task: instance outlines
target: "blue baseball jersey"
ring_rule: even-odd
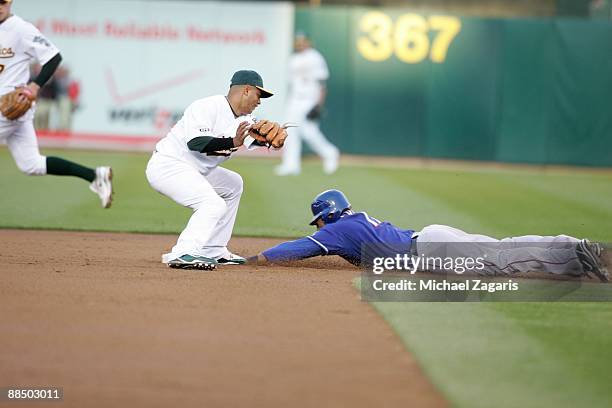
[[[338,255],[352,264],[359,265],[370,260],[374,257],[392,257],[398,254],[409,254],[412,243],[413,230],[403,230],[388,222],[382,222],[363,212],[354,213],[349,211],[334,223],[327,224],[312,235],[293,241],[285,242],[267,250],[262,253],[269,262],[285,261],[302,259],[322,255]]]

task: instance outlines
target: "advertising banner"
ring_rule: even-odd
[[[256,115],[282,119],[286,81],[286,63],[290,52],[293,26],[293,5],[282,3],[200,2],[104,1],[58,0],[53,2],[33,1],[19,1],[14,4],[12,12],[36,25],[46,37],[59,47],[70,85],[69,89],[73,113],[67,126],[74,135],[102,141],[111,140],[123,142],[153,140],[162,137],[192,101],[210,95],[226,93],[232,73],[239,69],[254,69],[262,75],[265,87],[278,93],[272,98],[263,101]],[[48,127],[58,129],[57,121],[51,112]]]

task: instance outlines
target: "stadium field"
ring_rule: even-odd
[[[612,358],[612,306],[608,303],[416,303],[382,302],[371,305],[390,326],[369,321],[371,308],[362,302],[352,284],[360,271],[336,259],[323,259],[274,268],[274,274],[260,266],[246,273],[238,267],[200,277],[178,271],[174,279],[158,262],[159,253],[174,241],[174,235],[181,231],[190,213],[151,189],[144,176],[147,154],[68,151],[44,151],[91,165],[108,162],[115,170],[115,200],[110,210],[100,210],[98,200],[82,181],[73,178],[27,177],[19,173],[6,149],[0,149],[0,224],[4,247],[14,252],[0,254],[8,284],[2,291],[6,309],[12,311],[11,320],[4,325],[24,335],[25,329],[18,324],[19,316],[30,316],[31,311],[16,301],[28,291],[25,286],[62,281],[65,289],[45,287],[44,294],[66,292],[65,300],[47,300],[59,310],[74,310],[83,304],[83,311],[74,314],[76,324],[85,325],[110,342],[95,351],[113,353],[123,343],[115,343],[124,318],[111,319],[111,306],[116,306],[115,289],[126,295],[119,304],[127,316],[149,306],[144,319],[170,319],[187,312],[198,313],[203,325],[226,327],[209,316],[224,308],[225,296],[234,292],[244,303],[228,306],[247,321],[258,322],[244,327],[253,338],[242,355],[253,359],[261,345],[265,356],[274,356],[260,327],[288,336],[280,340],[280,354],[305,346],[310,341],[333,342],[344,335],[359,337],[360,333],[349,328],[348,322],[358,323],[360,312],[369,323],[363,329],[381,331],[381,346],[396,335],[404,350],[381,350],[380,358],[414,358],[415,376],[422,376],[433,386],[431,399],[420,400],[419,406],[449,405],[467,407],[608,407],[612,402],[608,366]],[[274,160],[240,157],[227,162],[227,167],[242,174],[245,187],[232,242],[242,250],[255,252],[283,238],[298,237],[313,232],[308,225],[310,199],[324,188],[343,189],[355,208],[407,228],[419,229],[430,224],[448,224],[468,231],[497,236],[533,234],[565,234],[607,242],[612,240],[612,173],[577,169],[543,169],[511,166],[491,169],[477,166],[393,166],[346,162],[334,176],[324,176],[317,162],[306,161],[303,177],[273,178]],[[36,235],[39,240],[58,240],[55,250],[79,235],[85,241],[79,253],[77,243],[66,245],[71,257],[89,251],[88,262],[67,262],[74,267],[62,275],[62,266],[42,264],[38,273],[34,254],[23,264],[26,272],[21,276],[16,248]],[[20,231],[16,229],[131,232],[148,234],[100,234],[104,243],[110,245],[124,237],[136,254],[115,253],[120,266],[115,275],[105,272],[105,262],[113,263],[113,250],[96,256],[96,234],[73,235],[46,231]],[[398,377],[396,387],[412,391],[410,373],[386,361],[369,361],[370,366],[379,362],[380,372],[372,372],[371,383],[385,377],[385,364]],[[375,396],[356,390],[355,406],[410,401],[377,394],[392,391],[373,388]],[[172,340],[185,345],[195,332],[182,331],[179,337],[166,338],[160,326],[143,325],[139,329],[156,332],[151,341],[161,347]],[[335,359],[320,343],[316,350],[331,360],[329,366],[321,367],[322,376],[342,376],[345,360]],[[226,351],[246,346],[228,334],[242,329],[230,325],[216,345]],[[267,284],[276,281],[284,295],[270,299],[256,296],[246,285],[252,284],[265,294]],[[353,350],[351,361],[356,364],[368,354],[363,342],[353,348],[349,345],[333,348],[334,352]],[[323,336],[315,321],[331,318],[348,331],[344,334],[330,329]],[[47,328],[51,341],[61,344],[72,329],[60,325]],[[258,385],[272,394],[255,398],[259,405],[282,402],[273,398],[274,386],[262,380]],[[31,372],[28,365],[5,356],[5,362],[14,375]],[[234,367],[237,382],[259,378],[244,365]],[[282,310],[273,326],[257,312]],[[82,295],[71,282],[83,282],[92,294],[84,304]],[[83,323],[95,317],[85,311],[96,310],[105,330]],[[197,320],[179,322],[169,328],[196,330]],[[142,392],[155,388],[156,381],[136,378]],[[101,373],[113,372],[98,359],[86,360]],[[307,367],[298,355],[281,367]],[[296,391],[293,371],[280,385]],[[307,405],[314,400],[302,399],[281,401],[292,406]],[[170,387],[197,387],[178,378]],[[326,401],[346,402],[327,389]],[[308,366],[300,381],[316,374],[315,368]],[[306,292],[293,298],[288,291],[299,286]],[[4,346],[19,352],[19,344],[6,340]],[[124,401],[129,401],[135,394],[121,388]],[[78,396],[84,401],[90,390],[82,386]],[[376,333],[366,333],[364,338],[376,342]],[[221,398],[224,390],[217,389],[211,398]],[[323,379],[313,386],[326,390]],[[66,373],[65,382],[79,382]],[[51,358],[48,367],[62,366]],[[90,274],[91,264],[101,275]],[[332,297],[342,292],[342,303]],[[79,346],[86,348],[86,334]],[[222,287],[224,296],[213,291]],[[176,354],[174,362],[186,358]],[[267,375],[279,374],[268,368]],[[222,364],[211,357],[211,364]],[[205,295],[207,300],[192,300]]]

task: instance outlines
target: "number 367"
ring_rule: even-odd
[[[430,16],[426,18],[417,14],[402,14],[394,24],[390,16],[378,11],[374,11],[366,14],[361,18],[359,26],[363,35],[357,39],[357,49],[364,58],[371,61],[382,61],[388,59],[394,52],[399,60],[411,64],[419,63],[425,59],[431,50],[430,59],[437,64],[445,61],[449,46],[461,29],[461,22],[457,17],[449,16]],[[428,34],[431,29],[439,32],[430,44],[430,39]]]

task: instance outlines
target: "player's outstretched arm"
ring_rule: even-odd
[[[325,251],[321,247],[308,237],[305,237],[297,240],[285,242],[264,251],[256,256],[248,258],[248,263],[251,264],[264,265],[270,263],[300,260],[316,256],[325,255]]]

